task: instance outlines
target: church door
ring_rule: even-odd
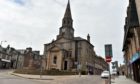
[[[64,70],[67,70],[67,61],[65,61],[64,64]]]

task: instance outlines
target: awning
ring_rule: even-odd
[[[11,60],[3,59],[0,60],[6,62],[11,62]]]
[[[130,61],[131,64],[140,58],[140,56],[139,52],[136,52],[132,57]]]

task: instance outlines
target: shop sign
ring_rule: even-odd
[[[136,60],[140,58],[140,56],[138,52],[136,52],[132,57],[130,61],[130,63],[132,63],[136,61]]]

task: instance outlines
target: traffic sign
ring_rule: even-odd
[[[115,69],[117,67],[113,66],[112,65],[112,69]]]
[[[112,44],[106,44],[105,47],[105,56],[108,57],[112,57],[113,56],[112,51]]]
[[[106,62],[111,62],[113,60],[111,58],[113,57],[106,57]]]

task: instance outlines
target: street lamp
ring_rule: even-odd
[[[0,46],[1,44],[1,47],[3,42],[7,42],[5,39],[4,41],[1,41]]]

